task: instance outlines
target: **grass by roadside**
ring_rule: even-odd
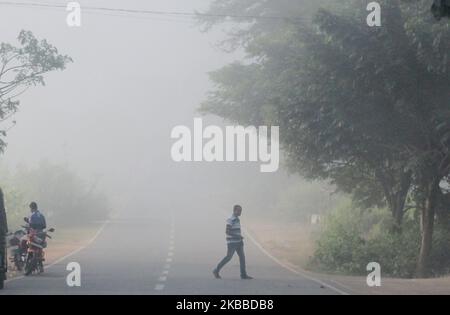
[[[249,231],[264,248],[284,263],[296,269],[304,271],[311,275],[351,294],[356,294],[413,295],[426,295],[433,294],[450,295],[450,277],[446,277],[429,279],[403,279],[385,278],[382,276],[382,286],[372,288],[367,286],[366,277],[329,274],[319,273],[311,270],[307,270],[308,262],[314,251],[314,243],[313,234],[310,226],[303,226],[295,222],[275,222],[272,220],[265,220],[261,219],[257,220],[247,220],[246,225]]]

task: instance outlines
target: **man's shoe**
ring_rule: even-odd
[[[221,277],[218,271],[216,270],[218,269],[214,269],[212,273],[213,273],[214,277],[217,279],[221,279]]]
[[[253,279],[253,277],[246,275],[240,277],[242,278],[240,279],[245,280],[249,280]]]

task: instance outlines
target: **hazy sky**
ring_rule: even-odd
[[[252,185],[253,181],[273,180],[274,174],[260,175],[258,165],[176,165],[170,158],[170,131],[175,125],[186,124],[191,125],[197,108],[211,85],[206,74],[234,60],[235,56],[223,53],[215,45],[226,36],[219,30],[205,34],[190,19],[159,17],[128,17],[82,13],[82,28],[69,28],[66,24],[66,12],[61,9],[46,9],[0,6],[1,41],[15,43],[20,29],[32,30],[37,37],[46,39],[57,47],[61,53],[70,55],[74,60],[65,71],[52,73],[46,77],[47,86],[30,89],[21,99],[22,103],[20,111],[16,116],[17,126],[11,130],[7,139],[9,144],[4,159],[13,165],[19,163],[34,164],[44,159],[66,164],[89,181],[98,180],[101,187],[115,195],[115,199],[125,204],[134,198],[138,204],[149,198],[169,192],[197,191],[200,196],[220,196],[229,191],[237,196],[242,194],[238,187]],[[79,2],[90,6],[104,6],[120,8],[192,12],[206,9],[210,0],[90,0]],[[235,181],[239,183],[230,187],[229,181]]]

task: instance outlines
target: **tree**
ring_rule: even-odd
[[[385,113],[377,113],[375,96],[367,101],[373,88],[370,82],[363,80],[360,87],[353,85],[356,80],[351,71],[361,54],[374,49],[384,49],[380,46],[374,47],[370,30],[360,22],[365,20],[365,7],[360,6],[359,15],[354,19],[340,19],[341,27],[334,43],[327,43],[328,39],[303,24],[286,21],[276,30],[262,32],[263,27],[254,26],[250,28],[253,38],[247,50],[249,58],[264,61],[247,64],[234,64],[211,74],[211,78],[217,83],[218,88],[210,94],[208,101],[202,106],[202,110],[236,121],[255,124],[270,123],[289,126],[287,131],[291,133],[284,143],[290,146],[286,151],[291,162],[291,167],[309,177],[332,178],[343,190],[354,193],[358,190],[382,191],[382,194],[371,194],[371,199],[355,193],[355,197],[361,197],[365,203],[380,204],[380,196],[384,193],[399,227],[401,224],[405,200],[410,186],[410,173],[395,161],[394,155],[400,153],[389,150],[388,143],[380,143],[378,133],[380,125],[384,124]],[[306,99],[320,89],[323,97],[328,91],[328,99],[321,97],[322,105],[319,115],[305,106],[303,111],[295,104],[308,101],[311,106],[319,105],[317,101]],[[332,47],[350,39],[359,49],[365,44],[369,44],[364,51],[360,51],[349,60],[342,49]],[[322,31],[332,27],[332,16],[323,11],[316,21],[316,25],[322,24]],[[340,95],[336,92],[336,86],[329,85],[329,78],[344,74],[347,81],[341,80]],[[298,14],[299,10],[294,6],[276,14]],[[352,112],[342,107],[364,102],[369,106],[354,106]],[[355,123],[349,125],[338,117],[344,115]],[[397,128],[385,129],[385,134],[397,134]],[[352,89],[359,92],[348,96],[346,89]],[[368,128],[373,128],[373,135],[368,138]],[[391,23],[389,32],[399,23]],[[310,82],[301,82],[305,78],[310,78]],[[367,113],[365,121],[359,118]],[[400,179],[396,176],[391,173],[400,173]],[[294,124],[298,122],[304,122],[303,126]],[[302,94],[305,86],[309,89]],[[333,66],[335,73],[329,71]],[[345,74],[338,71],[348,70]],[[364,75],[364,71],[360,71],[360,76]],[[260,21],[264,26],[267,21]],[[389,19],[396,22],[395,17]],[[401,43],[393,43],[400,47]],[[290,110],[295,106],[295,111]]]
[[[57,49],[45,40],[39,40],[29,31],[21,31],[18,37],[19,47],[4,43],[0,43],[0,123],[7,121],[17,112],[20,103],[17,98],[31,86],[41,85],[45,85],[44,74],[56,70],[63,70],[72,59],[68,56],[59,54]],[[4,140],[7,129],[0,129],[0,152],[4,151],[6,144]]]
[[[445,17],[450,17],[450,1],[448,0],[433,0],[433,3],[431,9],[432,13],[436,19],[440,20],[441,19]]]
[[[450,83],[448,52],[450,48],[450,33],[447,22],[430,23],[429,1],[419,0],[415,3],[392,0],[380,1],[383,9],[383,27],[369,28],[366,23],[367,12],[363,1],[344,1],[340,11],[319,10],[313,24],[286,21],[279,29],[264,33],[254,25],[245,33],[249,60],[245,63],[234,63],[210,75],[216,86],[202,107],[203,111],[243,123],[263,123],[280,125],[283,148],[288,158],[291,169],[312,178],[332,180],[342,189],[352,192],[356,198],[371,203],[387,202],[395,219],[397,230],[401,225],[407,197],[411,195],[422,217],[422,244],[417,265],[417,276],[427,275],[433,233],[434,215],[438,200],[439,184],[449,176],[449,144],[448,121],[450,96],[447,89]],[[253,23],[266,23],[261,19]]]

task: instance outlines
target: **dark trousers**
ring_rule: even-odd
[[[218,273],[230,260],[231,260],[235,252],[236,252],[239,258],[240,264],[240,270],[241,276],[245,276],[247,275],[246,270],[245,255],[244,250],[244,246],[243,242],[239,242],[241,243],[231,243],[227,245],[227,254],[218,265],[216,269]]]

